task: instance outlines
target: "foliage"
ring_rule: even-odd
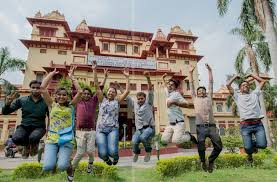
[[[264,89],[263,88],[265,102],[266,108],[267,111],[271,111],[273,115],[273,117],[277,117],[277,85],[275,85],[271,86],[270,83],[266,83]]]
[[[243,146],[242,137],[241,139],[240,131],[239,127],[231,127],[227,129],[226,128],[225,134],[226,135],[222,137],[223,146],[228,150],[228,152],[232,153],[236,153],[237,149],[238,148]]]
[[[29,163],[24,163],[16,167],[13,173],[13,175],[14,179],[23,178],[33,179],[38,178],[44,177],[49,175],[49,173],[47,172],[43,172],[42,169],[42,164],[35,162],[27,162]],[[113,166],[108,166],[107,164],[100,162],[95,162],[94,164],[93,173],[98,177],[113,178],[117,178],[117,167]],[[87,174],[86,171],[87,163],[85,162],[80,162],[76,170],[76,173],[83,174]]]
[[[162,159],[158,161],[156,166],[156,170],[160,176],[165,177],[170,177],[175,176],[191,171],[197,171],[201,170],[200,163],[198,159],[198,156],[194,155],[196,156],[187,156],[177,157],[169,159]],[[216,159],[215,164],[215,168],[219,169],[228,168],[236,168],[247,165],[246,159],[246,155],[234,154],[222,154]],[[264,155],[260,155],[256,154],[258,155],[254,155],[254,166],[258,167],[263,165],[263,160],[264,162],[265,157]]]

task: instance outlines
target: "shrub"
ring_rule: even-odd
[[[103,177],[112,178],[114,179],[118,177],[117,171],[117,167],[115,166],[110,166],[105,163],[101,162],[94,162],[93,174],[98,177]],[[87,174],[86,170],[87,166],[87,162],[80,162],[78,166],[75,171],[76,173],[83,174]]]
[[[161,175],[159,176],[166,177],[174,176],[190,171],[197,171],[201,169],[199,159],[198,161],[198,156],[183,156],[181,157],[177,157],[169,159],[163,159],[157,162],[156,169],[156,171]],[[222,154],[216,159],[215,164],[215,168],[235,168],[243,166],[247,164],[246,159],[246,155],[234,154]],[[262,166],[265,155],[261,155],[257,154],[258,155],[254,155],[254,166]]]
[[[41,178],[41,177],[49,175],[49,173],[47,172],[43,172],[42,169],[42,164],[35,162],[31,162],[29,163],[24,163],[20,165],[15,169],[13,173],[13,177],[16,179],[19,178],[28,178],[30,179]],[[113,166],[108,166],[107,164],[100,162],[95,162],[94,165],[93,173],[98,177],[102,177],[113,178],[113,179],[118,177],[117,171],[117,167]],[[87,163],[85,162],[80,162],[80,163],[76,170],[76,173],[83,174],[87,174],[86,171]]]
[[[31,162],[29,163],[24,163],[15,168],[15,169],[13,173],[14,178],[30,178],[32,179],[39,178],[45,174],[42,171],[42,164],[35,162]]]
[[[277,154],[276,154],[272,156],[273,163],[277,166]]]
[[[240,134],[240,130],[239,127],[231,127],[227,129],[226,130],[226,135],[222,137],[223,146],[228,150],[228,152],[232,153],[236,153],[237,149],[238,148],[243,146],[242,138]]]

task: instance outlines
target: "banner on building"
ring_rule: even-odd
[[[156,62],[153,60],[143,59],[127,58],[121,57],[103,56],[91,55],[89,56],[88,57],[88,64],[90,64],[95,60],[99,66],[118,67],[139,68],[144,69],[156,69]]]

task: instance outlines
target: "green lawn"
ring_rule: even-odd
[[[203,172],[190,172],[174,178],[169,178],[161,179],[153,168],[147,169],[126,167],[119,167],[119,179],[115,180],[104,179],[96,178],[90,175],[82,176],[76,176],[75,179],[76,182],[91,182],[95,181],[112,182],[156,182],[160,181],[175,182],[185,182],[183,181],[190,182],[223,182],[221,181],[228,182],[253,182],[257,181],[262,182],[277,182],[277,169],[269,170],[250,168],[227,169],[223,170],[216,170],[211,174]],[[33,180],[27,179],[12,179],[12,171],[8,171],[4,170],[0,175],[0,182],[28,182],[32,181],[43,182],[58,182],[65,181],[65,174],[61,174],[52,176],[45,178]]]

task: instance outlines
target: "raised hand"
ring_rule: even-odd
[[[150,78],[150,74],[149,71],[144,71],[143,74],[146,78]]]
[[[70,79],[74,79],[74,75],[73,77],[74,73],[74,70],[78,67],[75,65],[73,66],[71,66],[70,71],[69,69],[68,75]]]
[[[168,76],[166,72],[162,77],[163,81],[167,75]]]
[[[211,71],[212,70],[209,64],[206,63],[205,65],[208,70]]]
[[[6,101],[6,105],[10,105],[17,96],[18,93],[17,92],[13,92],[13,93],[7,96]]]
[[[96,69],[97,65],[97,63],[95,59],[92,63],[92,66],[91,67],[93,70]]]
[[[189,67],[189,71],[191,74],[194,70],[196,66],[190,65]]]
[[[59,73],[59,70],[58,72],[56,68],[51,72],[50,73],[50,74],[55,75]]]
[[[129,68],[124,68],[123,73],[126,78],[129,77]]]
[[[109,74],[109,70],[108,69],[104,69],[104,76],[107,78]]]

